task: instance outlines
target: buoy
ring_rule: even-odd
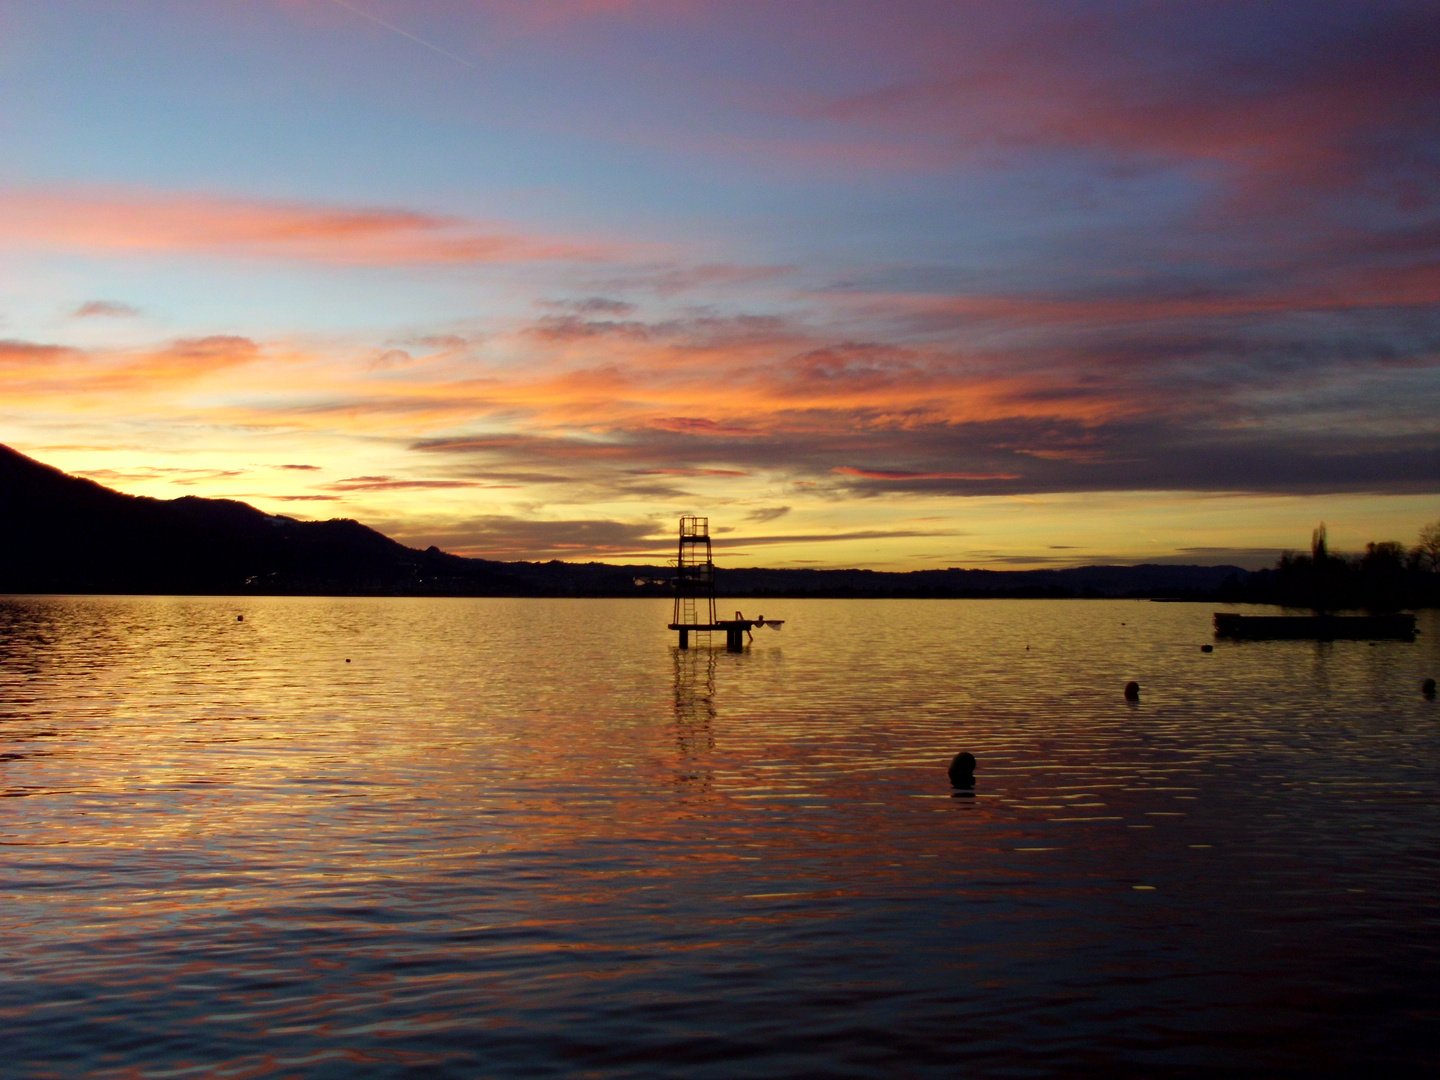
[[[1129,681],[1124,688],[1124,696],[1127,701],[1138,702],[1140,697],[1140,687],[1137,681]]]
[[[1204,644],[1200,646],[1200,650],[1204,653],[1211,653],[1215,650],[1213,644]]]
[[[1436,696],[1436,680],[1433,678],[1428,678],[1423,681],[1421,689],[1424,697],[1429,700],[1434,700]]]
[[[974,756],[967,751],[962,751],[954,757],[948,769],[948,775],[952,785],[957,787],[973,785],[976,760]]]
[[[243,622],[243,615],[237,615],[237,622]]]
[[[345,661],[347,664],[352,662],[351,661],[350,658],[346,658]]]

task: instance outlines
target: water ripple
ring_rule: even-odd
[[[8,1068],[24,1076],[758,1076],[1021,1075],[1418,1072],[1436,1058],[1440,919],[1433,901],[1440,842],[1435,782],[1440,716],[1417,688],[1440,668],[1440,619],[1426,613],[1419,643],[1221,643],[1208,655],[1209,607],[1128,602],[789,601],[785,629],[742,654],[672,648],[665,604],[646,601],[0,597],[0,859],[6,946],[0,989]],[[974,790],[951,791],[944,765],[962,747],[981,760]],[[1143,686],[1138,706],[1119,693],[1130,678]]]

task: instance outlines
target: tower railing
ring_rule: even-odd
[[[690,628],[711,627],[716,623],[715,590],[715,572],[708,526],[708,517],[686,516],[680,518],[677,556],[674,564],[676,569],[675,589],[674,624]]]

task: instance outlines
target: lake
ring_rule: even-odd
[[[1420,696],[1421,679],[1440,675],[1440,617],[1423,612],[1417,643],[1211,642],[1211,605],[1110,601],[722,600],[722,607],[786,620],[783,630],[758,629],[747,652],[675,647],[668,602],[648,600],[0,597],[0,1011],[5,1073],[30,1077],[883,1077],[1419,1073],[1440,1057],[1440,705]],[[979,759],[974,790],[952,790],[945,766],[963,748]],[[1121,696],[1131,678],[1143,687],[1138,705]]]

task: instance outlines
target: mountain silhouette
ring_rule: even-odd
[[[0,444],[0,593],[39,593],[608,596],[670,595],[668,568],[654,565],[502,562],[409,548],[351,519],[308,522],[266,513],[239,501],[190,497],[164,500],[124,494],[61,472]],[[1249,574],[1236,567],[1145,565],[1022,571],[932,570],[897,573],[862,570],[719,568],[716,578],[720,595],[759,597],[1173,596],[1200,599],[1239,589]]]
[[[504,565],[408,548],[353,520],[306,522],[267,514],[239,501],[191,497],[163,500],[123,494],[33,460],[8,447],[0,449],[0,592],[61,592],[223,594],[250,592],[313,593],[389,593],[422,591],[426,582],[505,589]]]

